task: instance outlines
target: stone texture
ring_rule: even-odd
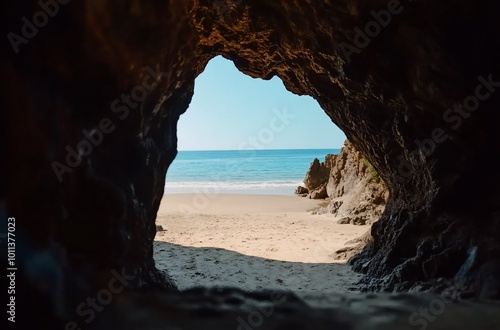
[[[122,298],[114,309],[106,312],[106,320],[99,329],[153,329],[164,328],[166,324],[172,329],[238,329],[304,329],[336,329],[349,330],[362,329],[411,330],[426,327],[430,329],[468,329],[497,330],[500,323],[500,303],[473,301],[462,301],[458,298],[460,294],[451,290],[445,291],[442,295],[378,294],[345,296],[337,295],[323,296],[318,293],[318,303],[322,308],[305,304],[292,294],[280,292],[269,292],[249,293],[238,290],[218,289],[194,289],[181,294],[162,295],[151,293],[144,295],[132,295]],[[426,312],[438,310],[437,314],[429,313],[428,320],[418,310]]]
[[[307,188],[300,186],[298,186],[295,191],[294,193],[301,196],[307,196],[307,195],[309,192]]]
[[[0,97],[2,143],[4,186],[0,193],[2,219],[15,215],[19,247],[19,295],[30,298],[19,301],[20,319],[29,320],[41,328],[51,328],[44,321],[63,318],[60,306],[73,306],[109,281],[111,270],[129,267],[137,273],[130,289],[171,288],[172,284],[155,268],[152,253],[156,212],[163,195],[165,172],[177,153],[176,122],[187,108],[193,94],[194,81],[210,59],[219,54],[233,61],[240,71],[255,78],[279,77],[290,92],[315,98],[329,117],[374,167],[388,185],[390,195],[384,214],[372,227],[373,242],[350,262],[364,274],[363,288],[381,290],[436,289],[437,278],[454,279],[467,287],[471,295],[494,298],[500,290],[499,272],[500,258],[500,161],[495,151],[500,149],[498,84],[484,81],[500,81],[500,39],[499,2],[462,0],[452,1],[402,1],[402,11],[365,46],[348,56],[345,43],[355,45],[356,29],[374,20],[370,13],[386,9],[387,1],[376,0],[338,1],[314,0],[292,1],[235,0],[151,1],[109,1],[89,0],[70,2],[60,8],[59,13],[14,51],[6,37],[0,51],[2,89]],[[85,137],[84,131],[99,128],[106,117],[115,128],[85,156],[58,179],[53,170],[54,161],[67,165],[67,147],[75,149]],[[10,0],[0,3],[3,36],[22,32],[23,18],[41,10],[37,1]],[[129,106],[120,103],[122,94],[137,93],[147,74],[160,84]],[[461,309],[449,314],[450,323],[467,315]],[[472,97],[478,90],[482,94],[477,111]],[[196,301],[203,293],[184,295],[185,301]],[[207,307],[199,309],[193,322],[204,318]],[[187,321],[188,313],[163,315]],[[452,107],[467,100],[470,111]],[[218,317],[213,322],[222,321],[225,312],[215,307]],[[483,315],[477,318],[485,322],[491,319]],[[127,323],[132,329],[140,323]]]
[[[328,179],[330,169],[324,162],[320,162],[316,157],[311,164],[307,172],[303,181],[307,190],[311,192],[323,185]]]
[[[386,185],[373,167],[352,145],[349,141],[346,141],[343,147],[338,155],[329,155],[325,161],[328,165],[330,169],[328,180],[326,184],[326,193],[331,200],[328,206],[321,208],[314,212],[319,214],[328,213],[332,213],[339,219],[338,223],[361,225],[371,224],[380,218],[387,202],[389,193]]]
[[[313,191],[309,193],[308,197],[311,199],[324,199],[328,197],[327,193],[326,184],[326,182],[318,187],[316,187]]]

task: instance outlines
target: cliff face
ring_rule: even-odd
[[[266,79],[279,75],[290,92],[315,98],[329,117],[374,167],[389,187],[390,195],[383,217],[372,226],[373,243],[351,261],[355,268],[365,274],[364,288],[406,290],[412,288],[436,288],[437,279],[446,278],[466,286],[470,292],[482,297],[500,297],[500,160],[494,152],[500,149],[500,92],[500,38],[490,37],[500,35],[499,1],[380,1],[376,0],[334,1],[313,0],[295,1],[232,0],[152,1],[86,1],[58,2],[57,13],[42,15],[38,1],[11,0],[0,3],[4,45],[0,48],[2,131],[7,143],[2,143],[5,188],[1,192],[3,218],[14,215],[24,255],[19,261],[26,271],[18,279],[24,290],[48,297],[38,279],[45,271],[36,260],[51,260],[51,270],[68,280],[56,288],[67,296],[106,281],[111,270],[131,266],[136,273],[132,288],[168,286],[154,266],[152,251],[156,214],[163,192],[166,171],[176,154],[176,126],[179,116],[187,109],[193,93],[194,80],[213,56],[221,55],[233,61],[243,74]]]
[[[389,194],[385,183],[370,163],[362,156],[360,152],[356,151],[350,142],[346,141],[344,146],[338,155],[328,155],[325,160],[324,165],[330,171],[324,183],[326,187],[326,193],[331,200],[328,206],[316,211],[318,213],[332,213],[339,219],[339,223],[348,223],[360,225],[371,224],[380,218],[387,202]]]
[[[329,160],[335,156],[330,154],[325,156],[325,162],[321,162],[316,157],[311,164],[307,172],[303,181],[305,188],[304,190],[300,185],[296,190],[296,194],[303,197],[307,197],[313,199],[323,199],[328,197],[327,190],[327,185],[330,174],[331,166]]]

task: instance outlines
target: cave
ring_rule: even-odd
[[[372,228],[373,241],[349,262],[363,276],[359,288],[368,291],[411,292],[424,291],[438,294],[448,282],[460,288],[463,296],[486,300],[500,298],[500,206],[499,143],[500,70],[499,3],[460,0],[450,3],[422,0],[289,1],[237,0],[138,1],[8,1],[1,3],[4,37],[1,55],[2,77],[2,164],[4,176],[0,211],[4,225],[15,221],[17,276],[17,323],[37,324],[39,328],[79,328],[72,323],[74,307],[121,275],[132,274],[126,291],[88,327],[154,328],[157,321],[185,328],[235,328],[234,319],[263,302],[262,292],[193,290],[179,293],[166,275],[155,268],[152,253],[156,213],[163,194],[166,171],[176,154],[176,123],[192,99],[194,82],[211,58],[219,55],[231,60],[243,74],[266,80],[277,75],[291,93],[312,96],[357,149],[367,158],[390,188],[389,201],[382,217]],[[292,327],[306,329],[312,325],[369,328],[376,319],[376,312],[357,312],[343,305],[328,311],[307,307],[292,295],[284,294],[286,302],[263,323],[261,329]],[[456,322],[458,328],[470,320],[463,304],[451,304],[434,325],[443,327]],[[479,302],[472,318],[490,322],[478,328],[491,329],[498,325],[498,304]],[[377,310],[389,313],[427,304],[434,299],[415,295],[404,303]],[[385,319],[386,329],[408,327],[408,314],[402,313],[395,322]]]

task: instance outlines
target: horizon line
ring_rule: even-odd
[[[177,151],[267,151],[288,150],[325,150],[342,149],[342,147],[334,147],[330,148],[286,148],[266,149],[181,149],[183,150],[178,149]]]

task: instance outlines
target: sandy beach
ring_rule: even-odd
[[[350,292],[359,278],[343,261],[333,260],[332,253],[345,246],[347,242],[365,233],[369,227],[335,223],[336,219],[331,215],[312,215],[311,210],[318,208],[323,201],[313,200],[292,196],[264,195],[216,195],[173,194],[164,196],[158,214],[156,224],[162,226],[164,230],[156,234],[154,249],[154,258],[159,269],[166,269],[181,290],[198,286],[232,286],[247,290],[263,289],[280,290],[292,290],[301,296]]]

